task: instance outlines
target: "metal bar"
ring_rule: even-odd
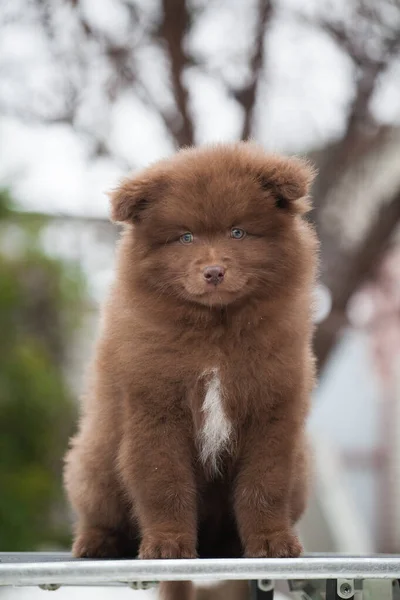
[[[39,556],[37,561],[32,559],[33,554],[27,556],[30,560],[24,562],[24,555],[0,554],[0,586],[23,586],[49,584],[70,585],[93,585],[130,583],[136,581],[190,580],[199,581],[210,579],[220,580],[297,579],[334,579],[338,578],[359,579],[400,579],[400,556],[373,556],[363,557],[313,556],[294,559],[235,559],[153,560],[81,560],[65,559],[63,555],[55,555],[54,560],[51,555]]]

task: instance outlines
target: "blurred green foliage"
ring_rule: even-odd
[[[47,255],[41,247],[41,233],[46,221],[39,217],[29,218],[17,213],[7,192],[0,191],[0,551],[24,551],[47,547],[64,546],[69,542],[66,506],[62,489],[62,461],[76,418],[76,405],[64,378],[66,351],[83,310],[85,295],[84,277],[76,265]]]

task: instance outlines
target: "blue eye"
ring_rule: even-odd
[[[233,228],[231,231],[231,237],[238,240],[244,238],[246,234],[245,231],[239,228]]]
[[[184,244],[191,244],[193,241],[193,234],[189,232],[188,232],[180,236],[180,242]]]

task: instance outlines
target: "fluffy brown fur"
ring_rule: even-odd
[[[119,246],[115,286],[104,309],[103,324],[79,430],[66,459],[65,483],[69,497],[79,517],[73,551],[77,557],[139,557],[144,559],[210,557],[294,557],[303,551],[292,527],[305,508],[307,457],[304,428],[314,381],[314,362],[311,347],[312,326],[311,297],[315,277],[317,244],[314,232],[302,216],[309,208],[307,196],[314,172],[305,161],[266,154],[253,144],[243,143],[184,150],[124,181],[112,195],[112,218],[127,224]],[[190,593],[188,584],[175,587],[182,597]]]

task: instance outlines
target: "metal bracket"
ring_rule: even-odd
[[[353,579],[337,579],[337,596],[341,599],[346,600],[353,599],[355,592],[355,587]]]
[[[353,579],[328,579],[326,582],[326,600],[354,600],[355,587]]]
[[[261,580],[251,581],[251,600],[274,600],[274,581],[267,579],[259,579]]]
[[[129,587],[134,590],[147,590],[158,586],[159,582],[147,581],[134,581],[128,583],[128,587]]]
[[[44,584],[37,586],[41,589],[45,591],[57,591],[61,586],[57,584]]]

